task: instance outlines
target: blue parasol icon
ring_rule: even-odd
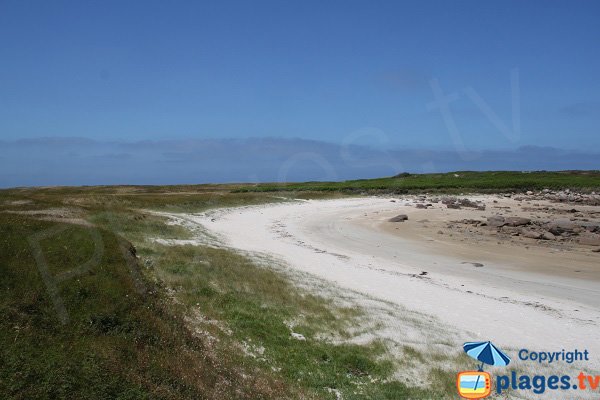
[[[510,362],[510,358],[489,341],[485,342],[470,342],[464,343],[463,348],[466,353],[471,357],[481,362],[478,370],[483,371],[483,365],[486,364],[494,366],[507,366]]]
[[[510,362],[510,358],[499,349],[491,343],[491,340],[486,342],[466,342],[463,346],[464,351],[471,357],[481,362],[481,364],[478,369],[479,371],[483,371],[483,365],[486,364],[494,366],[507,366]],[[476,389],[480,378],[478,375],[475,385]]]

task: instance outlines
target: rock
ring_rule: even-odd
[[[527,225],[531,223],[531,221],[529,218],[519,217],[507,217],[504,221],[506,225],[515,227],[520,226]]]
[[[529,196],[533,195],[534,193],[532,191],[528,191],[525,193]]]
[[[427,209],[427,205],[421,203],[417,203],[419,204],[416,204],[416,208],[421,209]]]
[[[541,239],[548,240],[555,240],[556,238],[556,236],[550,232],[544,232],[542,235]]]
[[[292,338],[297,340],[304,341],[307,339],[302,334],[293,332],[292,331],[291,336]]]
[[[530,230],[523,229],[520,234],[524,237],[534,239],[541,239],[543,235],[541,233]]]
[[[549,222],[547,225],[547,229],[554,235],[559,235],[565,232],[571,232],[575,229],[576,225],[575,223],[567,219],[560,219]]]
[[[480,224],[481,222],[480,220],[472,219],[464,219],[460,221],[457,221],[465,224],[475,225],[475,226]]]
[[[555,226],[548,226],[548,231],[554,235],[560,236],[563,231],[561,230]]]
[[[390,200],[390,202],[396,202],[396,200],[392,200],[394,199]]]
[[[477,208],[481,205],[476,202],[474,202],[466,198],[465,198],[463,199],[458,200],[458,202],[461,206],[473,208]]]
[[[579,237],[578,241],[580,244],[587,245],[596,246],[600,246],[600,235],[583,235]]]
[[[475,207],[476,205],[475,203],[470,200],[466,198],[465,198],[457,200],[457,201],[461,206],[470,207]]]
[[[466,198],[460,199],[455,198],[451,197],[443,197],[441,200],[442,204],[446,204],[447,208],[457,209],[461,209],[461,207],[477,208],[481,210],[485,210],[485,205],[481,204],[477,202],[474,202]]]
[[[408,220],[408,216],[404,214],[401,214],[389,219],[389,222],[402,222]]]
[[[487,218],[487,224],[488,226],[497,227],[501,227],[505,225],[505,218],[501,216],[493,216]]]

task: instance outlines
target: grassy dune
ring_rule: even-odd
[[[3,398],[25,399],[76,398],[116,398],[120,399],[161,398],[167,399],[190,398],[270,398],[282,383],[258,371],[246,371],[235,364],[231,357],[222,357],[203,341],[195,337],[182,319],[182,310],[175,308],[161,286],[154,283],[142,274],[131,272],[129,265],[140,271],[129,250],[129,244],[110,231],[100,230],[102,257],[89,270],[58,284],[58,299],[65,307],[67,319],[63,319],[55,307],[55,301],[42,278],[37,260],[33,256],[29,239],[37,233],[64,227],[61,232],[39,242],[52,277],[75,269],[92,257],[95,244],[90,238],[90,228],[69,224],[60,224],[0,213],[1,238],[0,247],[0,263],[3,272],[0,276],[0,390]]]

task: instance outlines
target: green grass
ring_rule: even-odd
[[[239,360],[240,365],[257,364],[266,369],[276,368],[279,375],[290,384],[300,385],[318,398],[329,395],[324,388],[337,388],[348,398],[360,398],[350,394],[359,384],[381,398],[383,392],[389,391],[388,384],[382,383],[375,385],[370,384],[371,378],[386,379],[392,371],[391,363],[377,359],[385,354],[385,347],[379,343],[369,346],[347,345],[335,345],[316,338],[319,333],[342,331],[352,320],[345,318],[349,310],[339,309],[325,299],[297,289],[278,273],[268,268],[255,265],[251,260],[227,250],[193,246],[160,247],[139,250],[143,258],[154,258],[153,268],[162,282],[175,289],[175,296],[191,310],[198,310],[209,320],[223,321],[231,333],[231,338],[212,326],[212,333],[227,342],[248,343],[266,350],[256,358],[243,356]],[[396,385],[395,396],[408,395],[420,397],[426,392],[410,389],[402,385]],[[298,323],[292,330],[307,337],[306,342],[292,339],[286,321],[294,321]]]
[[[83,399],[113,398],[124,399],[159,398],[163,399],[198,398],[273,398],[273,388],[283,387],[276,379],[256,371],[245,371],[252,379],[243,379],[244,371],[229,358],[218,355],[203,341],[194,337],[161,289],[144,278],[145,294],[136,291],[136,281],[128,268],[120,246],[127,244],[109,231],[101,230],[103,253],[99,263],[86,273],[58,284],[58,294],[68,314],[68,322],[64,325],[55,309],[53,300],[42,279],[28,239],[34,234],[58,226],[54,223],[0,213],[0,308],[0,392],[3,398],[24,399],[78,398]],[[52,275],[74,269],[94,253],[94,242],[90,240],[89,228],[65,224],[62,232],[39,243]]]
[[[559,189],[566,188],[592,190],[600,188],[600,171],[529,172],[505,171],[474,172],[470,171],[460,171],[451,173],[421,174],[401,174],[397,177],[357,180],[338,182],[317,182],[274,184],[261,184],[250,186],[237,187],[234,191],[247,193],[254,192],[321,191],[355,193],[374,192],[397,193],[404,193],[428,191],[433,192],[455,192],[459,191],[478,192],[487,192],[537,190],[546,188],[551,189]]]

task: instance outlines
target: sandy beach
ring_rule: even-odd
[[[280,204],[223,209],[185,217],[203,226],[223,244],[244,251],[266,254],[284,262],[292,269],[313,275],[342,289],[357,292],[371,298],[391,303],[432,318],[433,324],[449,333],[449,340],[458,347],[465,341],[491,340],[499,346],[511,350],[526,348],[538,351],[589,350],[592,360],[580,365],[589,371],[598,369],[600,310],[600,255],[594,246],[585,246],[576,241],[560,240],[549,241],[529,238],[486,225],[487,218],[502,215],[536,218],[553,218],[571,206],[535,201],[540,211],[531,210],[530,201],[491,196],[468,197],[485,206],[485,210],[474,208],[451,209],[441,203],[432,204],[426,208],[417,208],[417,203],[426,203],[427,199],[382,197],[297,201]],[[597,214],[598,206],[581,206],[588,222]],[[390,218],[403,213],[409,218],[403,222],[389,222]],[[477,227],[472,226],[474,218],[484,222]],[[407,340],[399,329],[397,341]]]

